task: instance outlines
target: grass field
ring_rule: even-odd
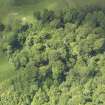
[[[57,9],[59,6],[58,7],[59,1],[61,5],[62,1],[61,3],[62,0],[56,0],[58,1],[52,0],[45,0],[41,1],[41,0],[39,2],[27,5],[29,4],[26,5],[16,6],[14,6],[12,5],[11,7],[10,4],[6,3],[8,4],[4,3],[3,4],[3,0],[0,0],[0,7],[1,5],[0,10],[0,20],[5,19],[9,14],[14,13],[19,13],[21,16],[21,14],[24,15],[29,15],[33,13],[35,11],[41,10],[46,8],[51,9]]]
[[[0,22],[1,20],[5,20],[5,18],[7,18],[9,14],[14,13],[19,13],[17,14],[25,16],[30,15],[32,15],[33,12],[36,11],[42,10],[46,8],[51,9],[56,11],[59,10],[66,8],[76,8],[87,5],[93,4],[97,4],[103,6],[104,6],[105,2],[104,4],[105,1],[103,0],[98,1],[100,0],[84,0],[86,1],[82,0],[37,0],[37,2],[26,4],[19,5],[15,6],[11,4],[13,3],[8,3],[13,0],[7,0],[3,1],[5,0],[0,0]],[[27,0],[28,2],[30,1],[28,0]]]
[[[8,62],[7,58],[3,56],[2,58],[0,55],[0,82],[1,82],[7,79],[12,77],[15,73],[15,71],[13,65]]]

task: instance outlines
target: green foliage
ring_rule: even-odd
[[[45,9],[45,11],[44,9],[42,13],[40,12],[36,12],[34,13],[34,17],[35,17],[40,21],[41,21],[42,24],[47,23],[48,21],[48,23],[53,20],[55,16],[54,11],[49,10]]]
[[[0,101],[2,105],[7,105],[4,102],[10,103],[12,105],[104,105],[105,103],[104,99],[105,95],[105,87],[104,83],[105,79],[105,24],[105,13],[103,9],[96,7],[88,7],[84,9],[75,9],[65,10],[57,14],[53,11],[45,9],[43,12],[34,13],[34,17],[33,23],[28,22],[24,24],[21,23],[22,19],[18,25],[16,19],[14,23],[8,26],[11,27],[11,30],[3,30],[1,37],[1,42],[3,42],[3,48],[1,45],[0,47],[8,56],[9,61],[15,66],[16,72],[18,71],[20,73],[11,80],[10,80],[12,88],[6,93],[0,96]],[[4,34],[5,38],[2,38]]]
[[[0,32],[4,31],[5,27],[5,25],[1,23],[0,24]]]

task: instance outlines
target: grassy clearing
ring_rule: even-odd
[[[3,56],[2,58],[0,55],[0,82],[1,82],[12,77],[15,73],[15,71],[13,65],[8,62],[7,58]]]
[[[8,5],[7,3],[7,6],[5,2],[4,5],[2,0],[0,0],[0,7],[1,5],[0,14],[0,20],[5,20],[5,18],[7,18],[9,14],[14,13],[19,13],[17,14],[25,16],[29,15],[33,15],[31,14],[35,11],[40,11],[46,8],[53,10],[57,10],[62,9],[64,8],[66,4],[64,0],[42,0],[44,1],[40,0],[38,2],[31,4],[27,4],[26,6],[26,4],[18,6],[12,6],[14,5],[10,6],[10,4]]]

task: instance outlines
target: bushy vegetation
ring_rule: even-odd
[[[87,7],[79,9],[67,9],[58,13],[50,10],[45,9],[43,12],[34,12],[33,16],[34,18],[33,22],[23,22],[23,20],[19,19],[12,22],[14,24],[6,24],[0,23],[0,51],[6,54],[8,58],[9,62],[11,62],[15,67],[15,71],[21,72],[8,81],[12,84],[9,89],[4,91],[5,92],[0,93],[0,105],[104,105],[105,103],[104,96],[105,98],[105,76],[104,72],[105,68],[105,9],[98,7],[93,7],[89,6],[91,7]]]

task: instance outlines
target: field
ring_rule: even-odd
[[[7,58],[3,56],[4,57],[0,57],[0,82],[4,81],[12,77],[15,73],[15,71],[13,65],[9,63],[8,62]]]

